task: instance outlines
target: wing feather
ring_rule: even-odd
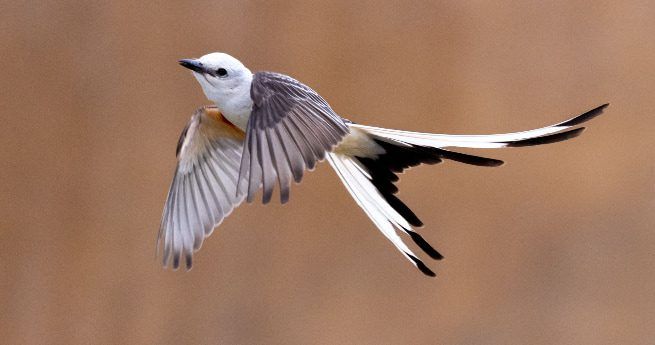
[[[263,202],[268,203],[271,199],[276,180],[280,187],[280,199],[283,204],[289,200],[289,181],[291,177],[297,182],[301,181],[304,169],[312,170],[318,161],[325,159],[326,153],[331,151],[350,130],[346,124],[315,91],[303,84],[287,76],[269,72],[259,72],[254,75],[251,90],[253,108],[246,130],[246,141],[241,158],[241,166],[238,181],[247,183],[247,201],[252,201],[259,186],[263,185]]]
[[[283,121],[280,127],[286,129],[294,143],[298,149],[302,161],[305,163],[306,169],[310,170],[314,170],[317,157],[314,152],[309,142],[305,135],[303,135],[297,124],[293,122],[287,123]],[[293,160],[298,160],[298,157],[290,156],[289,158]]]
[[[179,268],[183,257],[187,269],[191,268],[193,253],[201,247],[202,243],[232,210],[244,200],[246,194],[237,192],[241,154],[243,149],[244,133],[222,117],[215,107],[203,107],[194,112],[178,143],[177,150],[178,162],[165,204],[156,247],[163,245],[162,254],[163,266],[171,265],[175,269]]]
[[[263,197],[263,203],[267,203],[271,201],[276,177],[276,170],[271,161],[271,152],[268,146],[268,137],[265,129],[259,131],[257,135],[258,149],[258,158],[262,171],[263,188],[264,192]]]
[[[289,192],[291,176],[291,171],[289,166],[289,162],[279,138],[276,135],[274,129],[266,129],[266,136],[270,154],[273,162],[275,163],[275,169],[280,189],[280,198],[282,203],[286,203],[289,198]]]
[[[285,126],[284,125],[273,128],[274,132],[273,137],[277,139],[281,145],[282,149],[284,152],[284,157],[287,161],[288,165],[290,168],[295,182],[297,183],[301,181],[306,166],[304,159],[296,160],[289,158],[294,157],[302,156],[297,145],[294,143]]]

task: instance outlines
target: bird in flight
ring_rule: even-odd
[[[579,125],[601,114],[608,104],[604,104],[574,118],[546,127],[515,133],[484,135],[454,135],[413,132],[362,125],[340,117],[316,91],[287,75],[270,72],[252,72],[237,59],[225,53],[211,53],[196,59],[183,59],[178,63],[192,71],[205,94],[215,104],[197,109],[179,138],[176,153],[178,161],[164,208],[157,243],[157,253],[162,252],[163,265],[178,269],[182,258],[187,269],[191,268],[193,255],[200,247],[204,239],[244,200],[251,202],[261,187],[263,204],[270,203],[277,184],[281,203],[288,203],[291,182],[300,183],[306,170],[313,170],[318,162],[325,159],[335,171],[350,194],[377,227],[406,259],[428,276],[436,275],[406,244],[400,235],[408,237],[432,259],[440,260],[444,257],[413,229],[424,225],[413,211],[396,197],[398,174],[409,168],[422,164],[435,164],[447,160],[478,166],[495,167],[504,163],[500,160],[456,152],[449,148],[496,148],[534,146],[567,140],[580,135],[584,128]]]

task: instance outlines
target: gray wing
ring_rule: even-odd
[[[251,202],[259,187],[263,185],[263,202],[268,203],[271,199],[276,179],[279,183],[281,203],[286,203],[289,198],[290,179],[300,183],[305,169],[313,170],[317,161],[324,160],[326,152],[330,152],[350,130],[343,119],[336,114],[322,97],[309,87],[285,75],[268,72],[259,72],[254,75],[251,88],[253,107],[247,126],[239,176],[239,190],[247,190],[247,202]]]
[[[215,107],[204,107],[196,110],[180,138],[177,148],[178,162],[163,212],[157,243],[158,252],[163,240],[163,265],[167,266],[172,259],[172,268],[177,269],[180,264],[180,257],[184,254],[187,269],[192,268],[192,254],[199,249],[205,237],[209,236],[215,227],[219,225],[244,198],[243,193],[238,194],[236,189],[244,137],[244,132],[225,120]]]

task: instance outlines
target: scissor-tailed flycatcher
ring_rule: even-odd
[[[584,128],[571,128],[598,116],[608,103],[569,120],[547,127],[516,133],[485,135],[450,135],[412,132],[359,125],[337,115],[320,95],[307,86],[286,75],[269,72],[253,73],[234,57],[223,53],[212,53],[197,59],[180,60],[181,65],[192,70],[206,96],[216,105],[202,107],[195,111],[180,138],[177,147],[177,166],[164,208],[157,245],[163,240],[163,263],[166,267],[172,259],[172,268],[177,269],[183,254],[188,269],[192,266],[192,254],[199,249],[203,241],[244,199],[251,203],[258,189],[263,187],[263,202],[268,203],[272,197],[274,185],[278,183],[281,203],[288,202],[291,181],[300,182],[305,170],[313,170],[317,162],[326,158],[354,199],[380,230],[404,256],[426,275],[435,275],[404,243],[397,231],[405,234],[431,258],[439,260],[444,257],[412,229],[423,224],[411,210],[395,196],[398,190],[394,183],[405,169],[424,163],[434,164],[446,159],[479,166],[500,166],[503,161],[450,151],[447,147],[483,148],[522,147],[558,142],[578,136]]]

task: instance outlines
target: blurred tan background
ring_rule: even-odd
[[[0,25],[0,100],[2,119],[0,138],[0,335],[2,344],[650,344],[655,337],[655,116],[655,5],[651,2],[585,1],[525,2],[455,1],[428,3],[338,1],[325,4],[214,1],[183,3],[3,1]],[[447,257],[443,262],[427,262],[439,274],[435,280],[423,276],[392,247],[354,203],[326,163],[293,188],[289,205],[244,205],[222,224],[198,254],[189,273],[163,270],[153,253],[161,211],[175,163],[174,150],[178,136],[195,107],[208,103],[190,72],[177,65],[177,59],[197,56],[220,50],[236,56],[252,69],[285,72],[316,88],[341,115],[364,124],[443,133],[493,133],[530,129],[564,120],[605,102],[612,103],[605,115],[593,121],[582,138],[552,146],[477,152],[509,163],[497,170],[451,163],[415,169],[403,176],[400,195],[427,224],[420,232]]]

